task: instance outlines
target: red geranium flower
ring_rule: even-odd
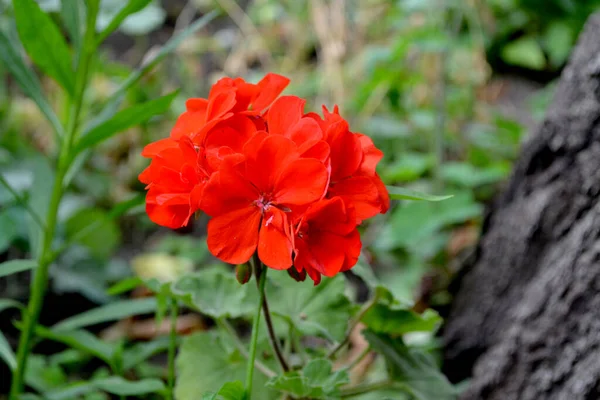
[[[358,260],[361,249],[360,236],[356,227],[356,216],[352,206],[347,206],[339,196],[331,199],[325,199],[313,204],[300,219],[294,230],[294,266],[300,279],[307,273],[316,285],[321,281],[321,274],[332,278],[338,273],[348,270],[354,266]]]
[[[347,121],[340,116],[337,106],[332,113],[323,107],[323,117],[313,113],[304,114],[305,100],[295,96],[277,97],[289,82],[287,78],[270,73],[257,84],[250,84],[241,79],[223,78],[214,85],[207,99],[189,99],[186,104],[187,111],[180,116],[168,138],[147,145],[142,154],[152,162],[140,175],[140,180],[147,185],[146,209],[150,219],[158,224],[172,228],[184,227],[196,211],[201,210],[213,218],[208,223],[208,246],[211,253],[223,261],[234,264],[246,263],[255,252],[266,266],[281,270],[286,269],[295,279],[304,280],[308,274],[317,285],[323,275],[330,277],[354,267],[362,250],[357,225],[362,221],[388,209],[390,200],[385,187],[375,168],[384,155],[367,136],[351,132]]]
[[[277,134],[260,139],[258,144],[253,142],[245,150],[245,160],[237,163],[223,163],[220,169],[211,178],[204,191],[200,208],[209,215],[213,217],[208,225],[208,246],[210,251],[221,260],[234,264],[246,263],[257,250],[260,259],[268,266],[275,269],[288,269],[292,263],[292,245],[289,236],[289,217],[295,209],[312,203],[323,197],[327,183],[327,170],[320,161],[313,159],[301,158],[296,145],[290,140]]]

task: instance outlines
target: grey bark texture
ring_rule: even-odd
[[[446,373],[455,380],[472,377],[463,399],[515,400],[563,400],[600,399],[600,13],[590,18],[562,75],[544,122],[524,146],[507,187],[491,206],[486,216],[479,245],[457,284],[456,294],[444,332]]]

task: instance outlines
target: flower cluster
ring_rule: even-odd
[[[213,86],[207,99],[193,98],[186,102],[186,111],[179,117],[169,137],[150,144],[144,148],[142,155],[151,159],[151,163],[140,175],[140,180],[147,185],[146,210],[151,220],[160,225],[176,229],[186,225],[195,211],[201,211],[212,217],[208,224],[208,247],[212,254],[227,263],[236,264],[247,263],[256,251],[262,263],[273,269],[286,270],[297,280],[305,280],[307,273],[317,285],[323,275],[330,277],[354,267],[360,254],[361,242],[357,227],[363,220],[387,211],[389,204],[388,192],[375,170],[383,154],[366,135],[351,132],[348,123],[339,114],[337,106],[332,112],[323,107],[323,116],[313,113],[304,113],[305,100],[294,96],[279,96],[289,82],[286,77],[269,73],[257,84],[248,83],[241,79],[222,78]]]

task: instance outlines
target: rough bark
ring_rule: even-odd
[[[477,249],[457,286],[456,296],[444,331],[446,372],[454,381],[473,376],[462,399],[537,400],[544,399],[571,400],[600,398],[600,97],[600,13],[590,18],[560,79],[555,95],[544,122],[524,146],[507,187],[489,209]]]

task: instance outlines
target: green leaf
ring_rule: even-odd
[[[0,29],[0,60],[3,65],[13,76],[23,92],[34,101],[42,113],[51,124],[56,134],[60,137],[64,130],[59,120],[44,95],[42,91],[41,85],[36,75],[27,67],[13,41]]]
[[[192,304],[196,309],[204,314],[216,319],[225,318],[236,318],[250,315],[254,312],[258,298],[257,289],[252,285],[240,285],[237,281],[233,272],[221,267],[204,269],[196,273],[185,275],[172,286],[173,295],[184,297],[189,296]]]
[[[135,105],[119,112],[111,118],[83,134],[76,147],[75,153],[79,153],[87,148],[94,146],[122,131],[145,122],[154,116],[166,112],[177,93],[176,91],[168,95],[147,102],[142,104]]]
[[[471,164],[463,162],[449,162],[444,164],[441,170],[441,176],[443,177],[444,181],[469,188],[475,188],[484,185],[498,182],[507,177],[510,172],[510,165],[494,165],[484,168],[479,168]]]
[[[118,301],[96,308],[66,319],[53,326],[53,331],[67,331],[74,330],[101,323],[118,320],[136,315],[152,313],[156,308],[156,299],[152,298],[137,299]]]
[[[23,308],[22,304],[14,300],[10,299],[0,299],[0,312],[1,312],[9,308],[16,308],[21,309]]]
[[[549,59],[553,67],[557,68],[564,64],[568,57],[572,49],[575,37],[572,25],[562,20],[557,20],[550,24],[544,34],[544,38],[545,48],[549,56]]]
[[[179,351],[176,362],[178,372],[175,389],[175,398],[179,400],[198,400],[199,394],[208,392],[217,393],[228,382],[245,380],[246,360],[236,349],[228,337],[221,337],[217,331],[207,331],[198,333],[185,337]],[[264,400],[274,400],[279,399],[279,395],[275,392],[264,387],[267,380],[258,370],[254,375],[252,398]],[[258,350],[259,359],[262,352]],[[271,357],[270,363],[274,362]]]
[[[297,282],[282,271],[269,274],[269,281],[275,285],[267,285],[267,296],[270,301],[271,310],[273,315],[279,317],[292,324],[301,332],[306,335],[315,335],[335,341],[343,340],[351,314],[352,306],[345,294],[346,282],[343,276],[339,275],[333,278],[323,278],[322,282],[315,287],[311,281]]]
[[[22,44],[34,63],[43,71],[54,79],[70,94],[74,95],[74,75],[71,63],[71,56],[70,51],[60,31],[49,15],[43,12],[34,0],[13,0],[14,14],[18,31]]]
[[[42,393],[61,387],[67,382],[67,376],[60,366],[52,363],[49,363],[45,357],[33,354],[28,357],[27,368],[25,376],[25,381],[27,385]]]
[[[340,387],[350,382],[347,371],[343,370],[332,372],[333,367],[330,361],[323,359],[316,359],[308,362],[304,368],[300,371],[293,371],[270,379],[267,386],[285,393],[295,399],[301,399],[308,398],[317,400],[324,399],[340,399]]]
[[[435,202],[449,199],[454,196],[450,195],[431,195],[404,188],[392,186],[386,186],[388,191],[391,199],[398,200],[419,200],[430,201]]]
[[[170,342],[170,338],[166,337],[161,337],[149,342],[145,342],[137,343],[124,350],[123,359],[123,369],[127,370],[131,369],[145,361],[154,355],[164,352],[169,348]]]
[[[431,241],[445,228],[480,216],[482,212],[482,206],[474,201],[472,191],[456,192],[453,197],[443,202],[412,202],[395,209],[390,218],[390,222],[384,226],[373,245],[377,250],[386,251],[396,248],[404,248],[415,254],[422,254],[424,242]],[[444,246],[446,242],[442,241],[440,245]]]
[[[543,52],[536,38],[532,36],[525,36],[509,43],[501,50],[501,56],[504,61],[509,64],[536,70],[543,70],[546,64],[546,60]]]
[[[99,259],[108,259],[116,249],[120,242],[121,238],[121,232],[116,222],[103,210],[92,208],[86,208],[78,211],[67,220],[65,224],[67,240],[70,242],[75,242],[87,248],[93,256]]]
[[[385,334],[379,334],[366,329],[363,334],[373,349],[382,355],[385,359],[389,376],[393,381],[400,383],[418,400],[429,400],[434,399],[439,400],[456,399],[456,391],[439,369],[429,355],[417,349],[407,347],[399,336],[394,338]]]
[[[112,286],[107,290],[107,294],[113,296],[119,295],[133,290],[139,287],[144,285],[144,282],[138,277],[130,277],[122,280]]]
[[[53,169],[48,160],[42,157],[37,157],[32,160],[30,169],[33,171],[33,183],[29,192],[29,207],[37,212],[40,217],[45,219],[49,205],[49,200],[53,187],[55,174]],[[43,243],[43,230],[31,215],[27,215],[27,224],[29,235],[29,241],[31,249],[31,257],[36,259],[39,258]],[[45,220],[41,221],[45,224]]]
[[[61,16],[74,47],[78,55],[82,45],[83,31],[82,27],[85,13],[85,3],[79,0],[61,0]]]
[[[26,271],[37,267],[37,262],[33,260],[12,260],[0,263],[0,278],[16,273]]]
[[[97,45],[99,45],[113,32],[118,28],[127,17],[145,8],[152,0],[129,0],[125,6],[120,9],[108,24],[102,31],[98,36],[97,41]],[[100,17],[98,22],[100,22],[102,18],[107,18],[101,14],[105,12],[102,8]]]
[[[246,396],[244,385],[241,381],[237,381],[233,382],[228,382],[223,385],[217,393],[211,392],[203,394],[202,400],[245,400]]]
[[[376,288],[377,298],[377,303],[366,312],[361,320],[371,331],[378,333],[386,333],[396,335],[400,335],[412,332],[435,332],[441,324],[442,320],[439,315],[435,311],[428,309],[424,313],[419,314],[411,310],[409,306],[395,298],[391,291],[381,286]]]
[[[106,342],[99,339],[92,334],[84,330],[62,331],[59,332],[51,330],[41,326],[36,326],[35,331],[37,336],[50,340],[66,344],[70,347],[90,354],[106,362],[107,364],[112,365],[115,347]]]
[[[15,369],[17,365],[16,357],[6,338],[0,330],[0,358],[8,365],[11,370]]]
[[[165,391],[165,387],[162,381],[155,379],[144,379],[136,381],[130,381],[118,376],[110,376],[110,377],[77,383],[67,387],[45,393],[45,397],[49,400],[67,400],[77,398],[80,396],[100,390],[118,396],[140,396],[153,393],[160,393]]]

